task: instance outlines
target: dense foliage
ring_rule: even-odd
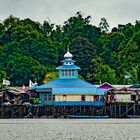
[[[60,61],[62,60],[68,46],[70,47],[70,52],[74,55],[74,59],[77,60],[77,65],[81,66],[80,76],[86,80],[92,83],[97,84],[105,82],[109,82],[111,84],[121,84],[140,83],[140,22],[136,21],[135,26],[130,23],[123,25],[118,25],[118,27],[114,27],[109,33],[109,26],[105,18],[101,18],[101,21],[98,28],[90,23],[91,18],[92,17],[88,16],[84,18],[80,12],[77,12],[76,15],[68,19],[62,26],[58,25],[52,24],[46,21],[42,24],[38,22],[33,21],[30,19],[26,19],[22,20],[13,16],[9,17],[0,23],[0,81],[1,83],[3,78],[7,78],[11,81],[12,85],[28,85],[29,78],[33,81],[36,79],[39,83],[46,82],[50,80],[50,79],[54,79],[57,75],[55,72],[55,67],[61,64]],[[129,79],[125,79],[125,75],[129,75],[131,77]]]

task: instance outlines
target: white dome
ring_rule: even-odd
[[[68,50],[67,52],[64,56],[64,58],[72,58],[73,56]]]

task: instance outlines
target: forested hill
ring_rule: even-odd
[[[94,84],[100,84],[98,83],[108,82],[111,84],[121,84],[138,83],[140,80],[140,22],[136,21],[135,26],[130,23],[123,25],[118,25],[118,27],[114,27],[109,33],[108,28],[109,26],[105,18],[101,18],[101,23],[100,21],[99,28],[90,23],[91,18],[90,16],[84,17],[78,12],[75,16],[71,17],[61,26],[49,23],[50,22],[44,21],[42,24],[38,22],[33,21],[30,19],[26,19],[22,20],[16,17],[12,16],[9,17],[0,23],[0,82],[2,82],[2,78],[9,79],[14,86],[19,85],[28,85],[29,78],[33,81],[36,79],[38,83],[46,82],[57,77],[57,75],[55,71],[55,67],[61,64],[60,61],[63,60],[63,56],[66,52],[68,45],[70,49],[70,51],[73,55],[75,60],[77,60],[77,65],[81,67],[80,76],[86,80]],[[124,75],[131,75],[130,79],[125,79]]]

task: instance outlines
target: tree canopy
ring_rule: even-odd
[[[63,58],[63,56],[66,52],[67,47],[69,46],[70,50],[74,57],[77,62],[76,64],[81,67],[80,76],[86,80],[94,84],[98,84],[101,82],[108,82],[111,84],[125,84],[140,83],[140,22],[138,21],[133,25],[129,23],[125,25],[118,25],[118,27],[113,27],[109,33],[109,25],[105,18],[101,18],[101,22],[99,23],[99,27],[91,24],[91,16],[84,17],[81,12],[77,12],[74,16],[65,21],[63,25],[57,25],[53,24],[48,21],[44,21],[43,23],[36,22],[28,18],[26,19],[20,19],[11,15],[6,19],[0,23],[0,83],[4,78],[8,78],[13,86],[17,85],[19,86],[23,85],[28,85],[29,79],[33,80],[36,79],[38,83],[47,82],[52,79],[56,78],[55,67],[61,64],[60,62]],[[126,74],[132,77],[128,80],[124,78]]]

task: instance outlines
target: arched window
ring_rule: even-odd
[[[68,73],[66,69],[65,72],[65,76],[68,76]]]
[[[47,101],[48,99],[46,93],[44,96],[44,101]]]
[[[64,76],[64,70],[62,70],[62,76]]]
[[[74,76],[74,71],[76,70],[72,70],[72,76]]]
[[[71,76],[71,70],[69,70],[69,76]]]

